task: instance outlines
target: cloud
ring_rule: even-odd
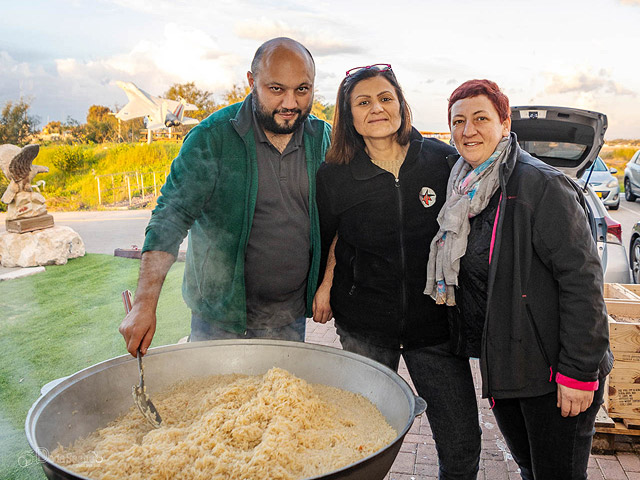
[[[0,71],[2,71],[2,82],[0,82],[0,98],[14,101],[18,100],[22,97],[29,99],[35,99],[35,91],[43,80],[48,80],[50,75],[42,66],[32,65],[26,62],[22,62],[16,61],[7,51],[0,51]]]
[[[620,3],[623,5],[640,6],[640,0],[620,0]]]
[[[35,63],[17,62],[7,51],[0,51],[0,70],[2,74],[0,85],[0,99],[16,100],[22,96],[33,99],[32,111],[41,117],[43,126],[48,119],[65,121],[68,116],[83,122],[89,107],[95,104],[107,106],[112,109],[123,106],[126,102],[126,95],[115,84],[116,80],[131,81],[150,94],[160,96],[174,83],[194,82],[198,88],[217,93],[224,92],[243,80],[238,66],[249,62],[234,53],[225,52],[212,37],[198,29],[188,28],[175,24],[167,24],[156,38],[142,40],[126,53],[85,61],[72,58],[58,58],[53,61],[53,68],[48,69]]]
[[[574,93],[579,94],[599,92],[607,94],[636,96],[636,93],[611,79],[606,71],[602,70],[595,74],[581,72],[566,76],[553,74],[548,76],[545,88],[545,93],[550,94],[561,94]]]
[[[22,76],[27,78],[32,76],[31,68],[29,64],[25,62],[17,62],[8,52],[4,51],[0,51],[0,69],[3,73],[3,76],[6,75],[10,77],[15,76]],[[3,87],[7,88],[9,84],[3,82]]]
[[[146,13],[158,13],[159,11],[164,12],[170,12],[181,7],[179,2],[168,0],[112,0],[111,3],[130,10]]]
[[[212,37],[201,30],[170,23],[165,26],[163,35],[153,39],[140,41],[129,52],[92,62],[83,63],[75,61],[68,64],[64,61],[57,61],[59,75],[64,77],[79,76],[95,76],[96,74],[110,78],[112,83],[116,80],[132,81],[151,93],[159,96],[173,83],[195,82],[198,87],[210,90],[227,89],[237,81],[235,70],[240,61],[235,54],[224,51]]]
[[[235,24],[234,32],[238,37],[252,40],[265,41],[271,38],[283,36],[292,38],[300,42],[315,56],[324,56],[348,53],[360,53],[365,50],[353,42],[349,42],[345,39],[340,39],[339,36],[327,29],[313,29],[313,34],[304,29],[291,26],[289,22],[262,17],[262,18],[254,20],[243,20]]]

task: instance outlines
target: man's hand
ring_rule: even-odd
[[[594,391],[589,391],[574,389],[557,383],[557,407],[561,409],[561,413],[563,417],[571,416],[575,416],[584,411],[591,405],[594,395]]]
[[[132,356],[137,357],[137,348],[140,348],[141,354],[145,355],[151,343],[156,327],[156,309],[164,279],[175,259],[174,255],[161,251],[146,251],[142,255],[137,289],[133,306],[120,325],[119,330],[125,339],[127,350]]]
[[[123,336],[125,340],[127,350],[132,356],[137,357],[137,349],[140,348],[141,355],[145,355],[150,345],[156,329],[156,318],[155,309],[139,308],[139,304],[133,307],[120,324],[119,331]]]
[[[333,316],[330,304],[330,295],[331,283],[323,282],[317,290],[313,300],[313,321],[319,323],[323,324],[330,320]]]

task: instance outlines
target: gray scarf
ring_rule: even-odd
[[[454,287],[458,285],[458,278],[460,266],[460,260],[466,252],[468,236],[470,231],[470,219],[484,210],[499,186],[499,167],[507,158],[511,148],[509,135],[500,141],[493,154],[483,163],[474,169],[461,156],[452,169],[447,186],[447,199],[438,215],[439,231],[431,242],[429,258],[427,266],[427,280],[424,293],[435,299],[437,304],[455,305],[455,292]]]

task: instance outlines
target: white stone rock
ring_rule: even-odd
[[[5,267],[28,267],[50,265],[61,265],[66,264],[68,259],[84,256],[85,252],[84,243],[78,233],[68,226],[55,226],[50,228],[20,234],[7,232],[0,234],[0,264]]]

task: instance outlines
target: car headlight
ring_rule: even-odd
[[[615,179],[611,179],[606,185],[607,188],[613,188],[618,185],[618,181]]]

